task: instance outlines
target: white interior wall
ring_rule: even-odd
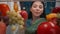
[[[60,0],[56,0],[56,7],[60,7]]]

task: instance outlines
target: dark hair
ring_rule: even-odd
[[[45,18],[45,7],[44,6],[45,6],[43,2],[41,1],[39,1],[43,4],[44,9],[42,15],[40,15],[40,17]],[[31,11],[28,15],[28,19],[31,19],[32,18],[32,14]],[[37,1],[32,1],[30,7],[31,8],[34,2],[35,2]]]

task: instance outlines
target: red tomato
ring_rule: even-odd
[[[0,4],[0,11],[1,11],[3,16],[6,16],[6,12],[10,10],[8,5],[6,4]]]

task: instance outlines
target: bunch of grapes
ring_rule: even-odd
[[[19,24],[20,28],[21,28],[25,27],[23,26],[24,24],[24,20],[21,15],[14,11],[8,11],[7,14],[9,18],[9,23],[12,24]]]

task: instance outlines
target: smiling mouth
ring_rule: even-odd
[[[36,14],[39,14],[39,12],[36,12]]]

